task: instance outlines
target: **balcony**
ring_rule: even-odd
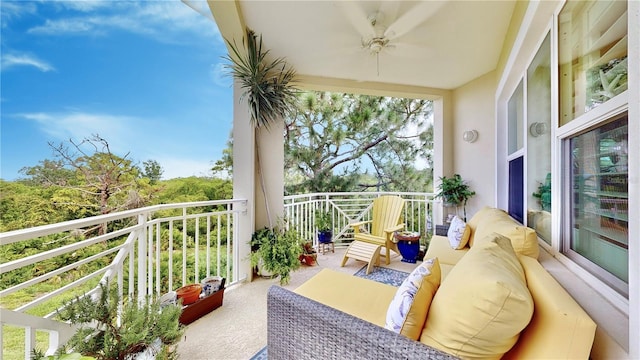
[[[213,350],[203,356],[216,358],[215,349],[239,349],[236,357],[244,358],[250,355],[266,344],[266,288],[277,281],[260,279],[249,283],[253,273],[248,258],[249,252],[248,239],[241,238],[239,229],[250,225],[242,217],[248,212],[246,199],[227,200],[160,205],[4,233],[0,234],[0,248],[4,257],[0,269],[3,285],[0,290],[2,359],[30,358],[31,350],[37,347],[51,354],[73,334],[73,327],[56,319],[56,311],[64,302],[76,296],[91,296],[97,292],[99,283],[109,282],[117,285],[118,293],[127,300],[156,296],[211,275],[219,275],[227,278],[227,298],[222,309],[189,326],[216,328],[215,322],[227,321],[224,332],[252,335],[245,345],[238,337],[219,336],[211,345],[190,341],[200,331],[187,329],[187,340],[179,345],[180,352],[189,359],[205,347]],[[297,195],[284,197],[286,222],[297,230],[301,240],[314,242],[316,246],[314,216],[316,211],[330,211],[335,230],[336,253],[321,255],[321,267],[338,267],[346,245],[351,241],[349,223],[370,218],[372,200],[384,193],[330,193]],[[404,219],[408,230],[420,232],[425,239],[431,230],[433,195],[426,193],[392,193],[405,198]],[[294,272],[290,286],[294,288],[317,271],[318,266]],[[354,272],[364,264],[351,261],[343,270]],[[235,326],[239,331],[233,332],[227,326]],[[18,277],[29,278],[25,281],[15,281]],[[254,326],[244,328],[247,321]]]

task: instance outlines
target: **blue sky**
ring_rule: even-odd
[[[121,156],[126,154],[139,163],[151,159],[158,161],[164,169],[164,178],[210,175],[211,164],[221,156],[232,127],[232,98],[231,79],[225,75],[222,66],[226,48],[214,22],[193,10],[178,0],[134,1],[9,1],[1,0],[1,77],[0,178],[14,180],[21,176],[18,172],[23,166],[36,166],[40,160],[55,158],[47,142],[58,144],[71,138],[78,141],[97,133],[108,141],[113,152]]]

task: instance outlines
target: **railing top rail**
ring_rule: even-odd
[[[81,228],[130,217],[151,213],[162,210],[221,205],[232,204],[241,204],[247,201],[243,199],[230,199],[228,200],[218,200],[153,205],[151,206],[96,216],[34,227],[25,229],[21,229],[0,233],[0,245],[5,245],[20,241],[27,240],[56,233]]]
[[[286,200],[303,198],[322,197],[329,196],[333,197],[340,196],[370,196],[389,195],[412,196],[435,196],[435,193],[425,192],[405,192],[386,191],[382,192],[338,192],[316,193],[298,194],[292,195],[288,195],[283,198]]]

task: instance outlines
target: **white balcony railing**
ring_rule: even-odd
[[[287,196],[284,198],[285,206],[285,217],[290,225],[294,226],[304,240],[313,242],[314,246],[317,246],[317,241],[315,221],[315,214],[320,211],[328,211],[331,215],[334,232],[333,238],[337,246],[348,244],[353,239],[352,230],[348,224],[359,221],[370,220],[372,215],[372,204],[374,199],[382,195],[398,195],[406,200],[403,215],[403,221],[406,225],[405,230],[419,232],[425,240],[432,233],[434,224],[433,209],[434,195],[430,193],[392,192],[343,192],[341,193],[317,193]]]
[[[242,224],[240,215],[247,211],[247,200],[223,200],[215,201],[160,205],[4,233],[0,233],[0,253],[3,257],[0,266],[0,325],[0,339],[4,353],[8,351],[5,341],[21,328],[23,354],[10,353],[7,357],[29,359],[31,351],[37,346],[51,354],[72,335],[75,329],[68,324],[55,320],[56,311],[64,302],[77,296],[92,295],[99,289],[98,283],[108,281],[116,286],[121,296],[129,300],[160,295],[165,292],[212,275],[225,276],[229,285],[242,281],[240,263],[248,254],[241,253],[237,229],[251,224]],[[352,239],[349,223],[371,219],[372,201],[380,195],[389,194],[399,195],[406,200],[403,218],[407,230],[420,232],[425,239],[431,234],[433,221],[433,195],[428,193],[323,193],[289,196],[285,197],[285,219],[298,230],[302,240],[317,242],[314,220],[316,211],[330,211],[337,245],[346,244]],[[36,337],[36,333],[48,333],[48,338]],[[14,279],[29,279],[20,282]]]
[[[0,296],[2,303],[0,335],[3,351],[7,350],[4,341],[8,336],[5,331],[5,325],[9,325],[7,332],[16,331],[15,327],[24,329],[24,358],[29,360],[31,352],[36,346],[36,332],[49,332],[48,343],[44,340],[46,351],[50,355],[73,334],[74,329],[68,324],[55,320],[56,309],[65,301],[84,294],[91,295],[99,289],[98,283],[107,281],[116,284],[121,297],[128,299],[143,298],[150,295],[157,295],[189,283],[198,282],[206,276],[219,275],[227,278],[227,285],[240,281],[238,241],[239,213],[246,211],[246,200],[224,200],[189,203],[159,205],[0,234],[0,249],[3,256],[0,272],[1,279]],[[21,254],[23,255],[5,262],[7,255]],[[19,283],[13,280],[21,277],[29,279]]]

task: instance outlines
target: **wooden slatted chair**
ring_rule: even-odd
[[[390,264],[390,251],[392,250],[399,253],[396,243],[393,242],[393,232],[403,230],[405,223],[400,223],[405,200],[398,196],[384,195],[374,200],[373,205],[372,219],[368,221],[364,221],[350,224],[354,232],[354,241],[361,241],[382,246],[386,249],[386,265]],[[362,231],[365,225],[369,225],[369,230]]]

